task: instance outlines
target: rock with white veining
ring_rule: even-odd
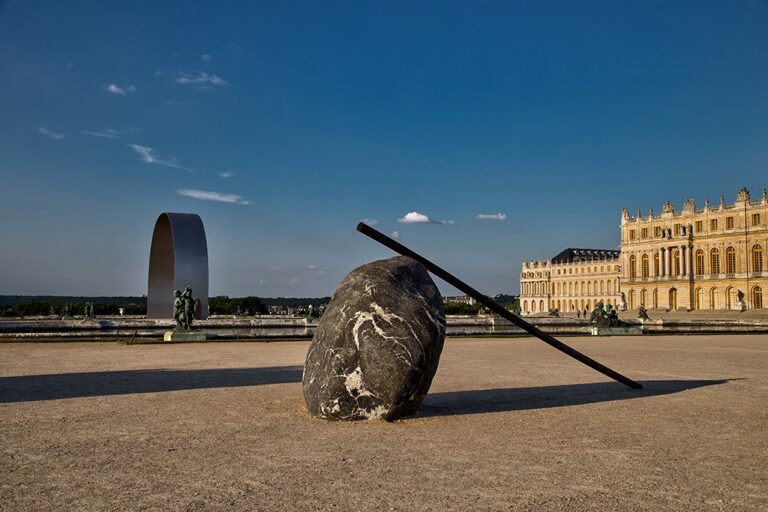
[[[396,257],[370,263],[357,268],[343,279],[320,320],[306,358],[303,380],[303,392],[308,411],[312,416],[336,420],[393,419],[415,413],[427,393],[438,366],[444,340],[446,324],[441,295],[425,268],[419,262],[407,257]]]

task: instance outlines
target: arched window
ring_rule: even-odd
[[[695,271],[696,275],[704,275],[704,252],[702,249],[698,249],[695,253]]]
[[[679,276],[681,272],[680,271],[681,257],[680,250],[676,248],[673,252],[673,270],[672,275],[675,276]]]
[[[726,273],[731,274],[736,273],[736,251],[734,247],[730,246],[726,249]]]
[[[573,295],[573,282],[569,282],[568,285],[568,291],[569,295]]]
[[[712,288],[710,291],[710,298],[709,296],[710,302],[710,309],[714,310],[715,309],[719,309],[719,294],[717,288]]]
[[[590,295],[592,294],[592,284],[591,282],[587,282],[587,294]]]
[[[606,287],[607,285],[606,293],[611,294],[611,281],[609,280],[607,281],[606,282]]]
[[[635,255],[631,255],[629,259],[629,277],[632,278],[636,278],[636,267],[637,259]]]
[[[660,276],[660,256],[659,252],[655,252],[654,255],[654,276]]]
[[[528,311],[528,305],[527,301],[524,301],[523,304],[523,311],[526,312]]]
[[[539,310],[542,312],[546,311],[545,310],[544,301],[542,300],[540,300],[539,305]]]
[[[658,309],[658,289],[654,289],[652,295],[652,299],[653,309]]]
[[[531,303],[531,312],[534,313],[536,312],[536,302],[534,299]]]
[[[628,305],[629,309],[634,309],[635,307],[635,292],[634,290],[630,290],[627,296],[628,298]]]
[[[645,307],[647,303],[647,293],[646,289],[642,289],[640,293],[640,304],[644,306],[642,307]]]
[[[600,280],[602,281],[599,281],[599,293],[602,294],[604,293],[604,281]]]
[[[641,275],[644,279],[645,278],[649,277],[649,255],[647,254],[643,254],[641,258]]]
[[[763,247],[759,244],[757,244],[752,247],[752,272],[763,272]]]
[[[754,309],[763,309],[763,300],[762,291],[760,286],[755,286],[752,290],[752,303]]]
[[[673,310],[677,309],[677,289],[673,288],[669,290],[669,310]]]
[[[713,248],[710,252],[710,274],[720,274],[720,264],[719,251],[717,248]]]
[[[694,296],[694,309],[698,309],[696,310],[702,309],[703,295],[703,290],[699,287],[700,288],[696,288]]]
[[[725,302],[725,309],[730,310],[732,307],[732,300],[733,288],[731,287],[727,287],[724,294]]]

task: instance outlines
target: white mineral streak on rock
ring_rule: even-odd
[[[363,381],[362,371],[359,365],[353,372],[345,376],[345,386],[348,393],[352,396],[356,398],[367,396],[378,398],[376,395],[367,390]]]
[[[358,350],[360,349],[359,330],[366,322],[370,321],[376,333],[383,338],[391,341],[402,348],[410,359],[402,358],[404,362],[410,366],[413,366],[413,356],[406,346],[395,337],[389,335],[377,324],[376,319],[378,318],[392,326],[394,320],[399,320],[407,326],[413,332],[412,327],[401,317],[393,313],[389,313],[376,303],[372,302],[370,306],[373,310],[373,312],[360,311],[356,312],[353,318],[355,321],[352,331],[353,339]],[[423,348],[423,344],[417,339]]]
[[[383,405],[380,405],[371,410],[365,411],[363,413],[368,420],[375,420],[382,419],[385,415],[389,413],[389,409]]]

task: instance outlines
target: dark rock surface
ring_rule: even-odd
[[[415,260],[405,257],[397,257],[370,263],[357,268],[342,280],[320,321],[307,355],[303,379],[303,392],[309,413],[313,416],[336,420],[393,419],[416,412],[428,391],[437,368],[444,341],[446,325],[441,295],[425,268]]]

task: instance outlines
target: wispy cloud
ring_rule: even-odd
[[[136,91],[136,87],[132,84],[127,84],[121,87],[113,83],[114,84],[109,84],[104,87],[104,90],[113,94],[120,95],[126,95],[126,91],[132,93]]]
[[[225,179],[228,178],[235,176],[239,171],[235,170],[225,170],[227,171],[220,172],[219,175],[220,177]]]
[[[394,238],[396,239],[400,237],[400,232],[396,230],[391,233],[392,238]]]
[[[66,136],[62,133],[59,133],[51,131],[44,127],[39,127],[39,132],[44,135],[52,139],[56,140],[60,140],[64,138]]]
[[[212,191],[208,191],[192,189],[180,189],[176,192],[181,195],[204,201],[211,201],[245,205],[250,204],[250,202],[246,200],[241,196],[236,194],[229,194]]]
[[[212,56],[210,55],[211,54],[205,53],[201,55],[201,60],[205,62],[208,62],[212,61]]]
[[[206,86],[210,85],[219,86],[227,85],[227,82],[217,75],[204,72],[194,75],[181,72],[175,81],[180,84],[185,85],[191,85]]]
[[[398,222],[403,223],[427,223],[449,225],[456,223],[452,220],[441,220],[433,219],[426,215],[418,212],[410,212],[404,215],[402,218],[398,219]]]
[[[372,227],[378,224],[378,220],[374,219],[364,218],[365,219],[361,219],[360,222]]]
[[[136,152],[144,163],[150,164],[161,165],[190,172],[195,172],[194,170],[181,165],[176,158],[166,159],[160,159],[155,156],[155,152],[152,148],[134,144],[129,144],[127,145]]]
[[[496,214],[480,214],[476,215],[476,219],[481,220],[503,221],[507,219],[507,215],[502,213],[498,213]]]
[[[82,131],[82,134],[85,135],[95,137],[113,139],[119,139],[121,138],[119,134],[116,130],[108,129],[103,132],[87,131]]]

